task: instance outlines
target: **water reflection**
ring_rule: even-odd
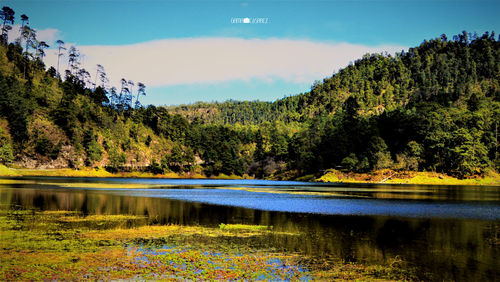
[[[407,267],[417,267],[423,279],[442,280],[495,280],[500,274],[500,222],[496,220],[481,220],[456,217],[451,218],[395,217],[381,215],[373,216],[332,215],[268,211],[257,209],[199,203],[147,195],[144,191],[124,190],[117,191],[93,189],[60,189],[57,184],[49,185],[36,184],[38,188],[33,188],[34,183],[25,185],[19,184],[4,184],[0,191],[0,208],[7,208],[21,206],[26,209],[79,211],[85,214],[124,214],[143,215],[149,218],[148,224],[171,224],[217,226],[221,223],[262,225],[273,226],[276,231],[300,235],[287,235],[271,233],[266,241],[267,247],[280,251],[299,252],[310,256],[315,259],[338,260],[346,262],[364,261],[371,262],[382,262],[393,261],[398,258],[407,263]],[[450,193],[455,201],[459,197],[463,202],[464,194],[473,192]],[[491,194],[487,204],[494,207]],[[129,196],[139,192],[141,195]],[[474,199],[482,197],[474,195]]]

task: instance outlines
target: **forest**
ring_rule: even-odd
[[[171,106],[141,105],[141,96],[147,95],[146,84],[122,78],[120,87],[110,86],[104,66],[97,65],[97,73],[91,74],[81,66],[81,56],[74,46],[66,47],[63,41],[57,41],[58,55],[67,52],[68,61],[59,63],[69,67],[63,71],[59,66],[47,68],[44,63],[45,50],[50,46],[36,38],[36,31],[28,26],[26,14],[21,16],[21,37],[9,39],[9,32],[15,19],[15,11],[5,6],[0,12],[2,28],[0,52],[0,163],[10,166],[36,168],[57,168],[102,167],[109,171],[138,170],[156,173],[174,172],[178,173],[199,172],[205,175],[247,175],[259,178],[294,178],[308,174],[317,174],[328,169],[362,172],[389,168],[398,171],[437,171],[460,177],[480,176],[490,170],[498,171],[500,167],[498,144],[498,124],[500,120],[500,38],[490,31],[480,35],[464,31],[450,38],[443,34],[399,53],[366,54],[331,76],[315,82],[308,92],[270,102],[252,101],[201,102],[187,105]]]

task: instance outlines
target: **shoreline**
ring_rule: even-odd
[[[385,170],[380,170],[368,173],[360,173],[344,172],[336,170],[329,170],[325,172],[325,174],[317,179],[318,182],[333,183],[346,183],[383,184],[414,185],[453,185],[476,186],[500,186],[500,174],[491,170],[483,176],[460,179],[443,173],[431,172],[417,172],[413,171],[399,172],[387,169]]]
[[[15,168],[10,168],[0,165],[0,177],[27,177],[31,176],[38,177],[66,177],[111,178],[135,178],[139,179],[142,178],[165,179],[255,179],[248,176],[226,175],[222,174],[217,176],[208,177],[202,174],[191,172],[193,173],[177,173],[171,172],[163,174],[156,174],[149,172],[132,171],[130,172],[120,172],[112,173],[102,168],[91,168],[85,167],[77,170],[68,168],[52,169],[37,169]]]
[[[308,175],[295,178],[286,178],[280,179],[276,177],[267,178],[267,180],[282,180],[329,183],[356,184],[382,184],[413,185],[456,185],[479,186],[500,186],[500,174],[496,172],[492,171],[481,177],[459,179],[442,173],[432,172],[397,172],[390,170],[381,170],[368,173],[362,173],[344,172],[336,170],[328,170],[321,176]],[[240,176],[234,175],[220,175],[208,177],[199,173],[182,173],[182,174],[171,172],[163,174],[154,174],[150,172],[141,172],[137,171],[112,173],[107,171],[103,168],[89,168],[87,167],[76,170],[67,168],[57,169],[36,169],[10,168],[0,164],[0,177],[66,177],[111,178],[134,178],[139,179],[143,178],[164,179],[237,179],[257,179],[247,175]]]

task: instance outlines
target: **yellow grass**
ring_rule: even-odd
[[[335,170],[330,170],[324,175],[317,179],[317,181],[322,182],[351,183],[382,183],[380,182],[391,184],[416,184],[439,185],[491,185],[495,186],[500,185],[500,174],[493,171],[488,172],[485,176],[479,177],[460,179],[442,173],[430,172],[418,172],[398,173],[388,170],[382,171],[378,171],[368,174],[361,174],[345,173]],[[388,179],[387,178],[392,175],[394,175]]]
[[[9,168],[3,165],[0,165],[0,176],[21,176],[17,171],[17,170]]]
[[[18,169],[16,170],[20,175],[25,176],[55,176],[76,177],[115,177],[112,173],[107,172],[105,169],[101,168],[96,169],[88,168],[84,168],[79,170],[71,169]]]
[[[460,179],[449,176],[445,174],[439,174],[431,172],[419,172],[416,176],[406,181],[399,179],[393,179],[386,182],[389,183],[398,183],[419,184],[452,185],[500,185],[500,175],[493,172],[483,177]]]
[[[85,167],[78,169],[71,169],[67,168],[59,169],[35,169],[13,168],[9,168],[3,165],[0,165],[0,176],[40,176],[63,177],[92,177],[103,178],[112,177],[135,178],[191,178],[195,179],[199,178],[201,179],[209,177],[202,174],[194,172],[186,173],[181,173],[169,172],[162,174],[155,174],[148,172],[132,171],[134,172],[123,172],[111,173],[102,168],[91,168]],[[221,175],[212,177],[210,178],[221,179],[246,179],[250,177],[246,176],[226,175],[222,174]]]

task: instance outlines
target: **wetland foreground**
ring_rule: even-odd
[[[118,215],[98,216],[87,216],[69,211],[53,211],[16,210],[3,213],[0,217],[2,250],[0,252],[2,268],[0,277],[2,281],[18,280],[49,280],[154,279],[177,280],[192,279],[229,280],[233,279],[270,280],[365,279],[372,280],[378,278],[390,279],[407,277],[397,266],[370,266],[358,264],[331,264],[325,260],[320,263],[311,258],[293,252],[289,253],[281,252],[266,244],[266,240],[272,231],[272,227],[246,225],[222,225],[218,228],[210,228],[197,226],[165,225],[143,225],[149,220],[143,217]],[[291,237],[298,234],[282,234]]]
[[[95,179],[81,178],[24,177],[0,179],[0,280],[162,279],[167,280],[202,279],[228,280],[235,279],[264,280],[329,280],[340,279],[375,280],[493,280],[499,277],[500,231],[500,192],[498,187],[399,186],[389,185],[336,185],[293,182],[244,180]]]

